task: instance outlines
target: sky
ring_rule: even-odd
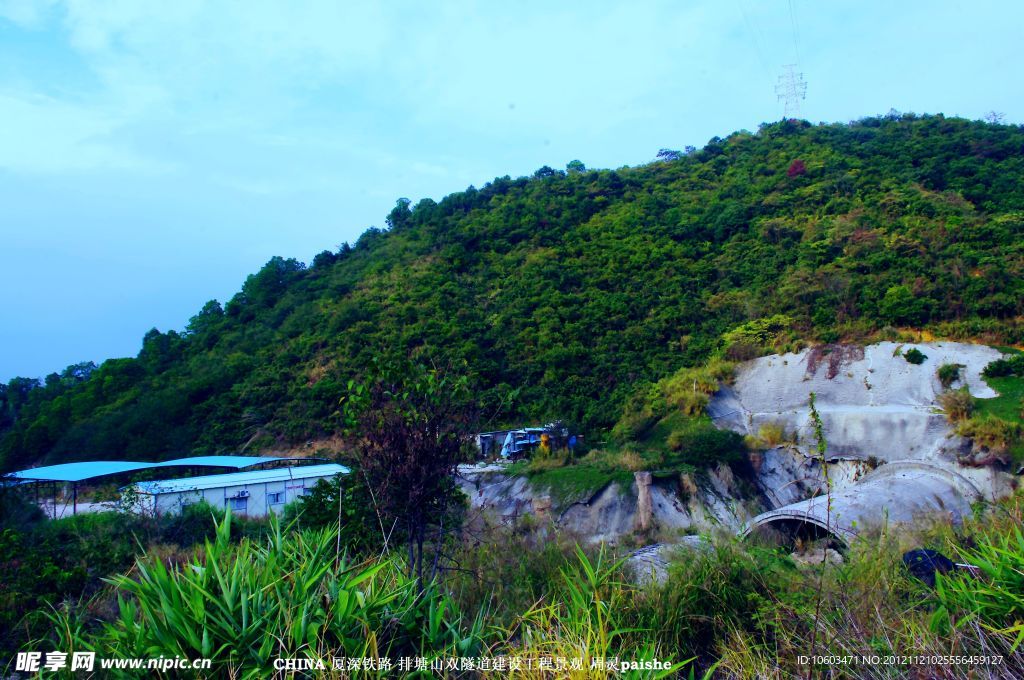
[[[796,64],[808,84],[799,116],[814,121],[846,121],[896,110],[980,118],[994,110],[1016,124],[1024,120],[1021,50],[1024,3],[1013,1],[746,0],[406,2],[143,0],[0,0],[0,262],[3,294],[0,310],[0,382],[18,376],[40,377],[76,362],[136,355],[148,329],[181,330],[208,299],[229,300],[247,276],[276,254],[309,262],[317,252],[353,241],[369,226],[381,226],[398,197],[436,199],[506,174],[516,177],[579,159],[589,167],[613,168],[650,162],[661,147],[680,149],[784,116],[774,89],[785,64]]]

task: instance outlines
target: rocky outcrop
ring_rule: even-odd
[[[766,507],[757,498],[747,498],[739,489],[738,483],[727,466],[722,465],[696,476],[685,475],[677,478],[662,478],[641,472],[629,486],[612,483],[594,492],[589,498],[559,506],[552,501],[549,489],[534,487],[525,476],[508,476],[505,465],[494,464],[485,466],[461,466],[459,472],[459,484],[468,497],[472,508],[484,512],[504,523],[511,524],[529,513],[535,521],[547,523],[595,542],[615,543],[639,530],[646,533],[654,532],[666,539],[673,539],[689,533],[717,530],[737,531]]]

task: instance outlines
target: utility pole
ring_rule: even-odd
[[[795,72],[796,64],[789,64],[784,66],[784,72],[779,78],[775,90],[779,100],[785,102],[784,119],[795,118],[800,114],[800,101],[805,99],[807,86],[802,73]]]

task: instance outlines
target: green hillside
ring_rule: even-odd
[[[1019,345],[1024,338],[1024,128],[940,117],[893,116],[818,127],[794,121],[764,125],[757,133],[741,132],[637,168],[589,171],[576,161],[564,172],[543,168],[529,178],[498,178],[485,186],[412,205],[402,199],[387,217],[387,229],[368,229],[353,246],[318,254],[310,265],[275,257],[223,305],[211,300],[181,332],[150,332],[138,357],[72,367],[39,383],[19,378],[0,388],[0,468],[94,457],[151,457],[305,444],[329,437],[337,425],[333,414],[347,382],[380,353],[409,353],[436,361],[465,360],[490,425],[567,419],[600,439],[640,385],[705,360],[726,332],[750,320],[785,314],[799,337],[827,341],[862,338],[888,327],[925,328],[940,336]]]

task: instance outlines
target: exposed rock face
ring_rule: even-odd
[[[472,508],[486,511],[503,522],[511,523],[529,513],[539,521],[549,521],[559,528],[587,538],[591,542],[618,542],[624,536],[634,534],[642,525],[643,512],[639,512],[640,505],[649,503],[648,529],[659,530],[670,537],[688,532],[718,529],[737,531],[754,516],[767,508],[754,499],[743,499],[727,466],[720,466],[693,480],[656,479],[647,472],[639,485],[636,480],[627,487],[613,483],[597,491],[591,498],[559,507],[551,503],[549,490],[532,488],[526,477],[508,477],[504,465],[464,466],[460,468],[459,484],[470,500]]]

